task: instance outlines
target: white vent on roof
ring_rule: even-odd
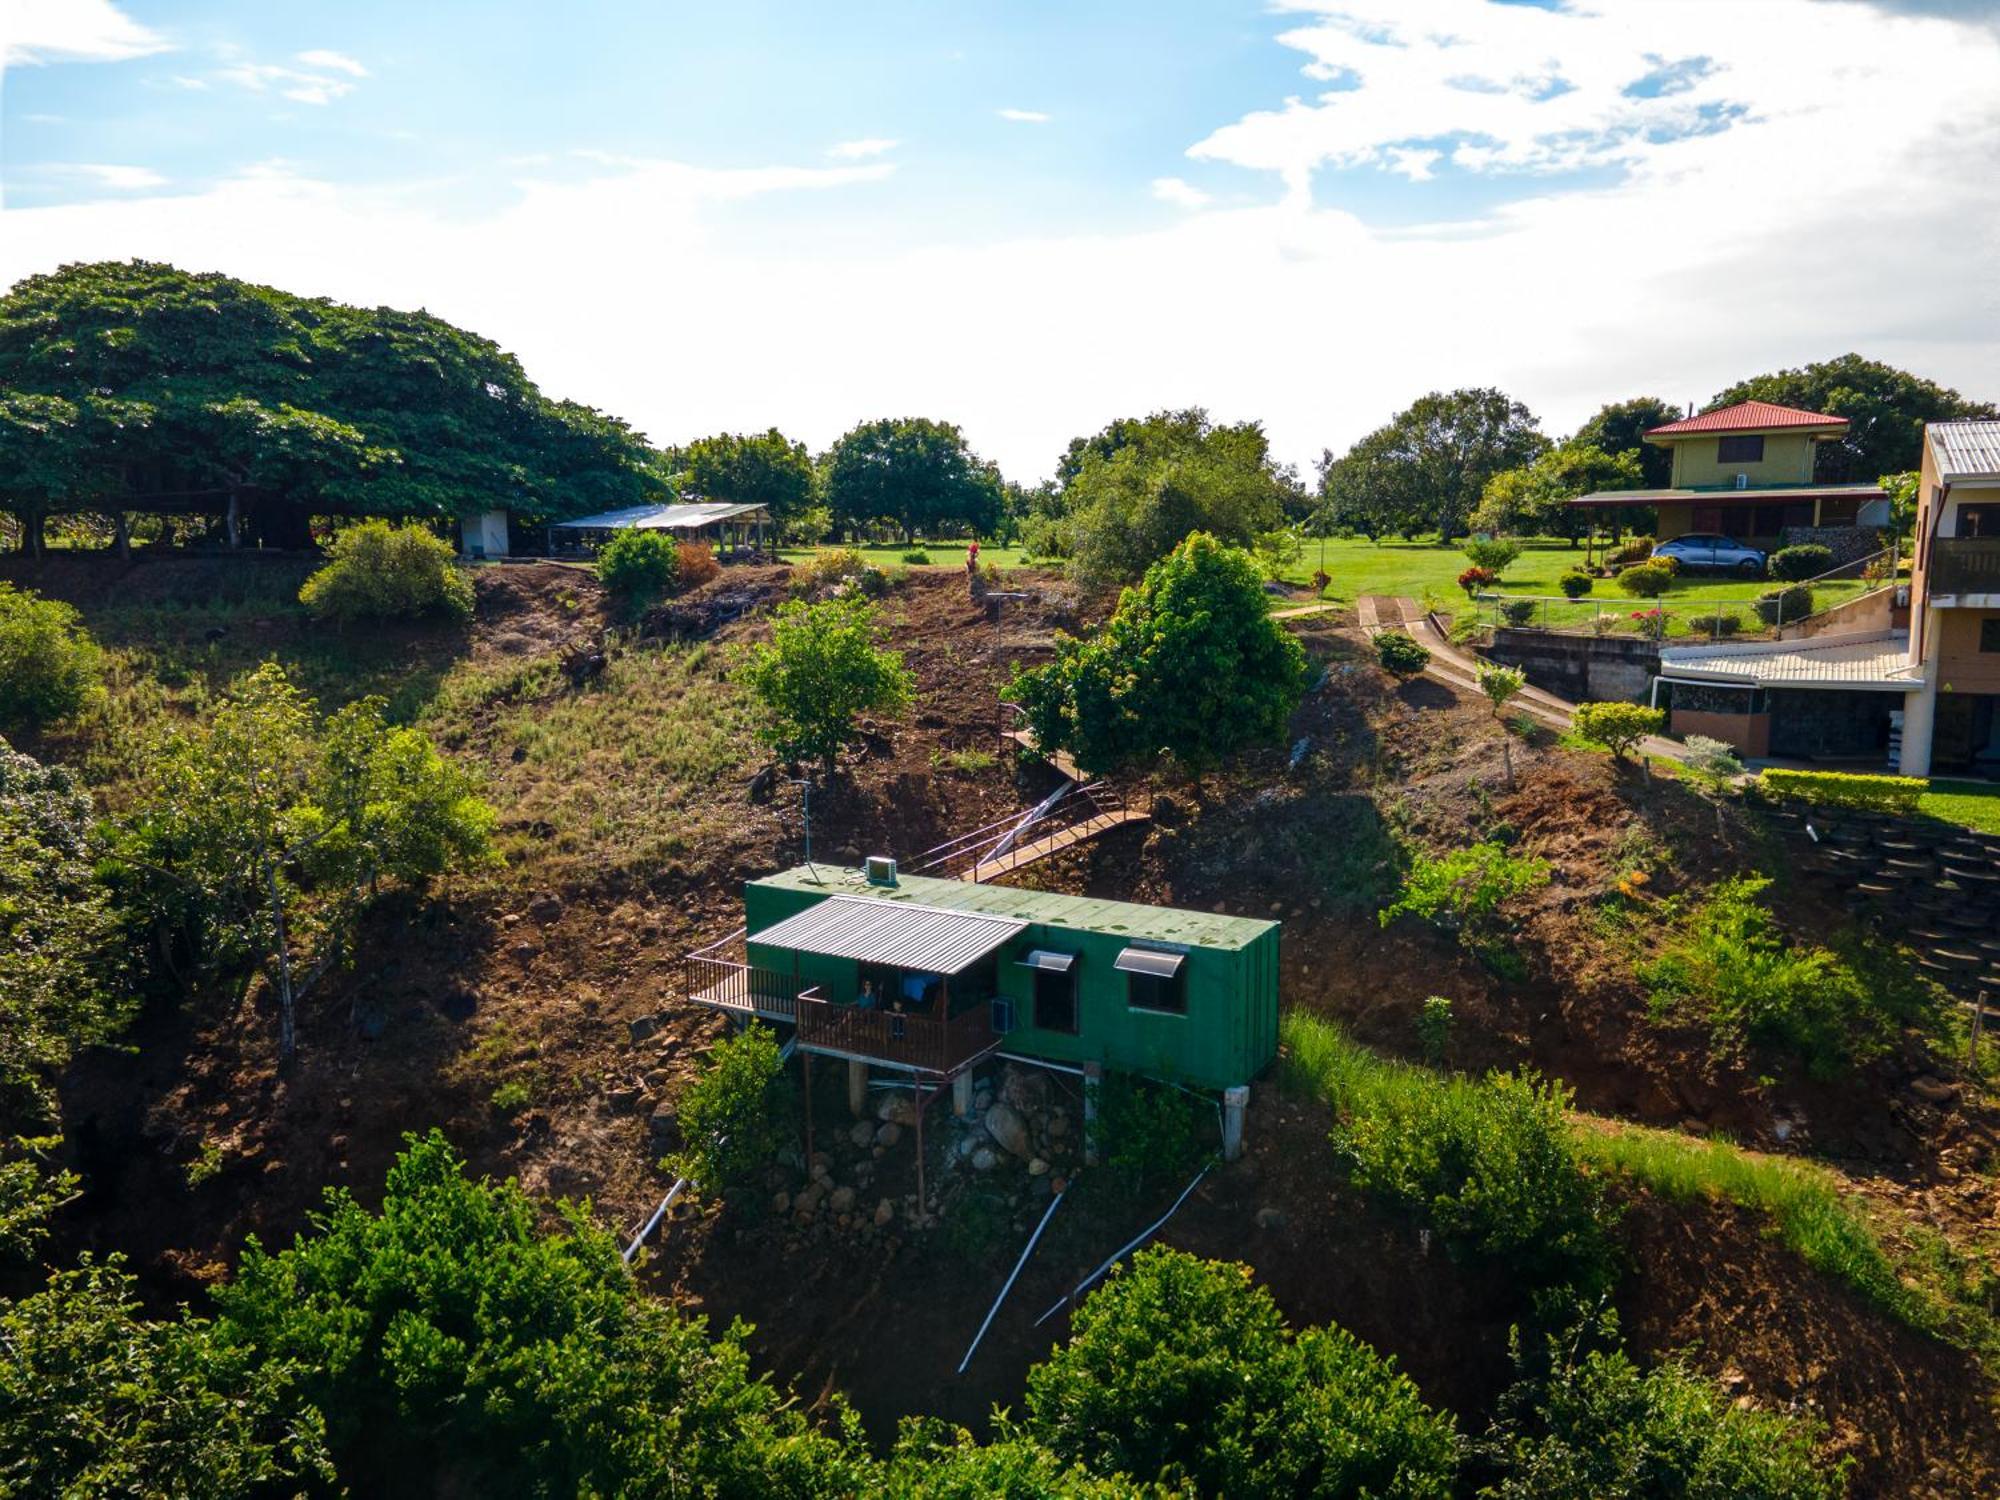
[[[1740,490],[1749,488],[1750,476],[1746,473],[1739,472],[1735,476],[1735,488]]]

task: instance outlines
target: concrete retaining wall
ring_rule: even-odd
[[[1658,643],[1628,636],[1589,636],[1502,627],[1485,653],[1492,660],[1521,669],[1533,685],[1574,702],[1624,700],[1641,701],[1649,697],[1651,680],[1659,671]]]

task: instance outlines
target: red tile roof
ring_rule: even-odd
[[[1849,424],[1845,419],[1761,401],[1752,400],[1711,411],[1651,429],[1645,434],[1649,438],[1685,436],[1703,434],[1813,428],[1844,432]]]

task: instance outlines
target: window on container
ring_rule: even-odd
[[[1039,1029],[1074,1035],[1078,1032],[1078,1011],[1075,973],[1073,969],[1059,970],[1037,968],[1034,973],[1034,1025]]]
[[[2000,616],[1983,618],[1980,622],[1979,649],[1981,653],[2000,653]]]
[[[1176,1014],[1186,1014],[1186,998],[1184,976],[1178,971],[1170,975],[1127,973],[1128,1004],[1134,1009]]]
[[[1763,461],[1765,440],[1762,434],[1751,435],[1723,436],[1718,441],[1718,461],[1723,464],[1738,463],[1757,463]]]

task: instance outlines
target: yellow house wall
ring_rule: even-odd
[[[1672,488],[1733,485],[1738,472],[1748,474],[1752,486],[1805,484],[1813,482],[1814,438],[1803,433],[1764,433],[1764,458],[1757,463],[1737,462],[1723,463],[1718,460],[1719,436],[1707,436],[1673,442]]]
[[[1962,609],[1942,609],[1933,614],[1939,631],[1939,649],[1936,673],[1940,691],[1959,693],[2000,693],[2000,652],[1983,652],[1979,650],[1982,620],[2000,617],[2000,612]]]

